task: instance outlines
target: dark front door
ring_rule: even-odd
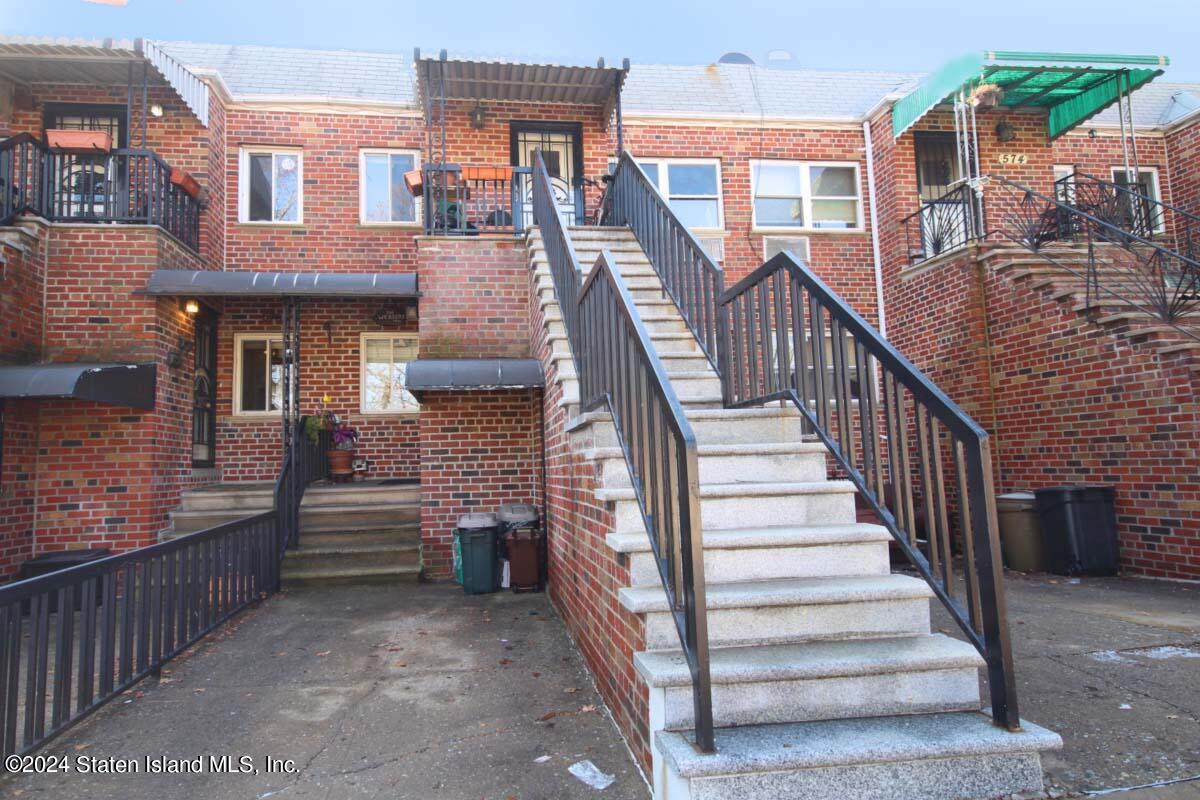
[[[192,461],[194,467],[213,467],[215,459],[215,420],[217,329],[217,316],[205,308],[194,318],[195,330],[194,353],[195,368],[193,390]]]
[[[961,177],[956,141],[953,134],[931,133],[915,133],[914,138],[916,157],[917,183],[920,201],[924,203],[936,200],[944,196]]]
[[[516,166],[533,167],[535,159],[534,155],[537,150],[542,150],[556,200],[565,223],[570,225],[583,218],[581,186],[583,174],[582,127],[580,123],[535,123],[513,122],[511,126],[511,163]],[[531,224],[532,183],[525,187],[527,223]]]
[[[128,167],[112,156],[104,153],[56,153],[51,176],[52,206],[51,217],[108,219],[124,217],[129,211],[122,202],[121,185],[126,183],[120,173]],[[83,130],[109,132],[114,149],[128,147],[127,112],[126,106],[60,103],[46,105],[43,122],[45,129]]]

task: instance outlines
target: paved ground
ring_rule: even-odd
[[[251,756],[259,775],[81,775],[25,776],[0,782],[0,796],[62,800],[232,798],[404,798],[470,800],[646,800],[648,791],[603,709],[577,655],[542,594],[466,597],[452,585],[326,589],[277,596],[173,666],[161,681],[149,680],[50,747],[50,753],[107,758]],[[1117,579],[1070,579],[1011,575],[1009,601],[1023,716],[1062,733],[1066,747],[1045,759],[1049,785],[1056,796],[1136,786],[1200,775],[1200,586]],[[1197,800],[1200,780],[1103,796],[1116,800]],[[585,758],[616,779],[609,788],[597,792],[571,775],[567,768]],[[267,756],[295,760],[295,773],[262,774]]]
[[[48,753],[107,758],[251,756],[259,774],[21,776],[0,783],[0,797],[96,800],[212,798],[216,799],[369,798],[437,800],[574,800],[645,800],[649,792],[597,697],[582,663],[542,594],[466,597],[456,586],[426,585],[420,587],[323,589],[292,593],[274,598],[240,619],[234,627],[174,665],[161,681],[150,679],[51,746]],[[569,766],[585,758],[616,779],[606,790],[595,791],[568,772]],[[264,758],[294,759],[296,773],[264,774]]]

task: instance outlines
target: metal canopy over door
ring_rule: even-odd
[[[516,166],[533,168],[535,151],[542,150],[555,198],[565,225],[573,225],[583,221],[582,194],[583,161],[582,154],[582,126],[578,123],[523,123],[513,122],[510,130],[512,163]],[[532,182],[528,182],[525,191],[525,227],[532,225]]]
[[[206,468],[215,465],[215,444],[216,422],[215,408],[217,363],[217,315],[209,310],[203,309],[194,317],[194,347],[195,361],[192,434],[192,463],[194,467]]]

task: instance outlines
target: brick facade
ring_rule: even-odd
[[[1172,191],[1169,196],[1171,202],[1191,214],[1200,215],[1200,117],[1194,116],[1186,123],[1168,132],[1165,143],[1167,154],[1166,159],[1170,166],[1169,174]]]

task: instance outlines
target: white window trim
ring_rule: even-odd
[[[264,145],[262,146],[243,146],[239,148],[238,217],[239,224],[251,225],[294,227],[304,225],[304,169],[303,148],[293,147]],[[297,219],[287,221],[265,220],[249,220],[250,179],[249,160],[250,154],[286,154],[294,154],[297,158]],[[274,209],[274,177],[272,173],[272,209]]]
[[[238,333],[234,335],[233,382],[233,415],[237,417],[261,417],[265,418],[278,417],[282,414],[282,410],[243,410],[242,405],[242,380],[243,342],[264,340],[268,342],[267,370],[270,368],[270,342],[277,341],[282,344],[283,335],[273,332],[264,333]],[[269,373],[267,383],[269,387]]]
[[[860,164],[855,161],[827,161],[819,160],[803,161],[772,159],[751,159],[750,163],[752,232],[765,235],[786,235],[792,233],[817,234],[854,234],[866,232],[864,221],[864,205]],[[786,166],[796,167],[800,171],[802,211],[806,224],[801,226],[762,226],[758,224],[755,203],[757,198],[756,169],[757,165]],[[812,200],[819,199],[850,200],[850,197],[812,197],[810,167],[841,167],[854,168],[856,219],[854,227],[838,228],[812,226]]]
[[[359,352],[360,370],[359,393],[359,413],[364,416],[373,417],[399,417],[420,415],[419,400],[416,408],[387,411],[367,410],[365,406],[366,356],[366,345],[369,340],[376,339],[392,339],[400,337],[411,337],[416,341],[419,335],[415,332],[397,332],[377,331],[360,333],[360,347]],[[419,356],[419,339],[418,341],[418,358]]]
[[[720,158],[666,158],[633,156],[638,165],[657,164],[659,176],[658,190],[669,204],[671,198],[668,169],[668,165],[710,165],[716,167],[716,196],[718,216],[718,225],[714,227],[697,227],[688,229],[695,232],[712,234],[725,232],[724,205],[722,178],[722,166]],[[678,195],[677,199],[711,199],[712,195]]]
[[[1159,172],[1157,166],[1140,166],[1136,169],[1138,173],[1150,173],[1153,192],[1153,199],[1160,203],[1164,202],[1162,196]],[[1125,167],[1122,165],[1113,165],[1110,169],[1110,180],[1115,184],[1119,173],[1125,172]],[[1154,233],[1161,233],[1165,232],[1165,214],[1159,214],[1158,224],[1154,228]]]
[[[413,157],[414,169],[421,169],[421,152],[416,150],[397,148],[364,148],[359,150],[359,221],[360,225],[372,227],[422,227],[422,197],[414,197],[414,218],[410,221],[389,221],[368,220],[366,210],[366,158],[371,155],[408,155]]]

